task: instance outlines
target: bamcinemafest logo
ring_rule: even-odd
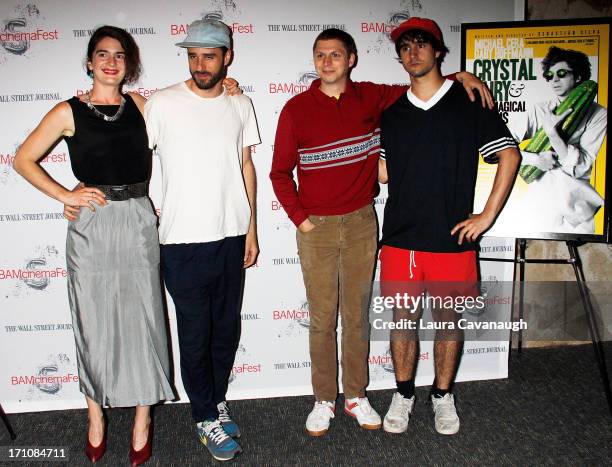
[[[274,220],[272,225],[274,230],[279,231],[294,231],[295,227],[287,215],[281,204],[277,199],[272,199],[270,204],[270,208],[273,213],[275,213]]]
[[[201,14],[201,18],[205,20],[216,20],[224,22],[230,29],[234,35],[239,34],[254,34],[254,25],[250,22],[244,22],[241,18],[242,12],[238,7],[236,2],[232,0],[211,0],[207,3],[208,9]],[[184,23],[180,24],[170,24],[170,33],[172,36],[181,35],[186,35],[188,31],[188,27],[190,23]]]
[[[410,12],[394,12],[389,15],[389,19],[385,22],[361,22],[361,33],[380,33],[385,34],[388,39],[392,31],[400,24],[410,18]]]
[[[66,278],[68,274],[66,269],[63,266],[63,261],[56,247],[52,245],[36,248],[34,257],[26,259],[23,267],[17,268],[4,268],[0,269],[0,280],[10,280],[17,281],[13,294],[18,296],[24,294],[27,290],[44,291],[50,284],[53,278]]]
[[[13,151],[6,153],[0,153],[0,187],[9,187],[17,183],[20,183],[22,179],[13,168],[14,155],[16,154],[20,146],[20,143],[15,143],[13,146]]]
[[[67,384],[78,383],[79,379],[75,366],[66,354],[62,353],[58,354],[50,354],[42,364],[38,365],[33,374],[17,375],[10,376],[10,384],[13,386],[29,386],[29,390],[27,394],[23,399],[27,401],[44,398],[44,396],[57,395],[63,388]]]
[[[373,354],[368,357],[370,380],[380,380],[394,378],[394,369],[391,351],[388,345],[384,353],[378,354]],[[430,352],[424,352],[419,354],[418,359],[422,361],[430,359]]]
[[[285,308],[281,307],[272,311],[272,316],[273,320],[282,324],[277,336],[280,338],[295,337],[299,335],[307,334],[310,326],[310,318],[309,305],[307,299],[301,300],[297,306]]]
[[[377,21],[370,20],[360,22],[360,31],[365,34],[375,34],[376,38],[372,44],[367,49],[367,53],[375,52],[378,53],[386,53],[392,50],[392,43],[390,37],[390,33],[400,24],[413,16],[427,16],[425,9],[423,8],[421,0],[402,0],[399,5],[399,9],[394,11],[389,12],[385,20]]]
[[[41,16],[40,11],[36,5],[32,4],[23,4],[15,7],[13,15],[3,21],[4,25],[0,31],[0,46],[7,52],[14,55],[24,55],[30,48],[32,42],[43,41],[56,40],[60,37],[57,29],[51,30],[38,26]]]
[[[12,150],[6,151],[7,152],[0,150],[0,188],[4,187],[8,187],[15,184],[22,183],[27,184],[23,178],[17,174],[13,167],[15,155],[18,151],[22,143],[31,132],[31,128],[27,128],[22,131],[20,140],[12,145]],[[65,151],[58,151],[49,154],[39,161],[42,164],[68,163],[69,159]],[[0,95],[0,102],[3,102],[2,95]]]
[[[318,74],[314,71],[307,71],[299,74],[295,82],[270,82],[268,85],[268,90],[269,94],[285,94],[296,95],[309,89],[312,82],[318,78]]]
[[[262,369],[260,362],[256,362],[245,346],[246,345],[240,344],[237,350],[234,364],[230,373],[229,382],[232,386],[237,386],[242,376],[248,374],[252,375],[261,373]]]
[[[126,87],[123,92],[127,92],[131,91],[139,94],[146,99],[147,99],[160,89],[158,87],[152,88],[138,87],[130,88]],[[76,89],[74,95],[78,97],[82,96],[89,92],[89,89]]]
[[[382,354],[374,355],[369,355],[368,360],[369,365],[378,367],[388,373],[394,373],[394,370],[390,348],[391,347],[387,347],[386,351]]]
[[[58,152],[49,154],[39,161],[41,164],[60,163],[64,163],[68,162],[68,157],[66,152]],[[0,165],[5,166],[12,166],[14,161],[15,155],[8,153],[0,153]]]

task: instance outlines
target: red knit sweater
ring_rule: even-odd
[[[379,190],[377,180],[380,139],[379,119],[383,110],[392,104],[407,90],[407,86],[394,86],[348,81],[345,90],[338,99],[326,95],[319,90],[320,80],[315,80],[307,91],[295,96],[286,103],[279,118],[276,134],[272,166],[270,176],[275,194],[294,224],[298,226],[310,215],[339,215],[351,212],[371,203]],[[293,177],[293,171],[297,164],[298,189]]]

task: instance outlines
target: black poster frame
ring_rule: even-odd
[[[610,83],[612,58],[610,52],[609,38],[612,31],[612,18],[606,17],[602,18],[595,18],[564,20],[511,21],[505,22],[465,23],[461,24],[461,69],[470,72],[474,71],[466,68],[467,43],[467,31],[482,29],[497,29],[502,30],[512,28],[522,28],[526,29],[533,28],[564,26],[608,25],[607,61],[608,65],[606,79],[606,83],[598,83],[600,90],[602,85],[606,87],[609,103],[610,99]],[[606,131],[605,143],[606,147],[605,156],[605,179],[603,215],[603,232],[599,234],[594,234],[562,232],[543,232],[523,230],[517,230],[515,235],[503,235],[517,238],[585,242],[608,243],[612,242],[611,222],[612,204],[612,152],[610,148],[610,142]],[[608,129],[610,121],[610,111],[607,115]]]

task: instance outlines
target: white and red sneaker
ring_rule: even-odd
[[[335,403],[326,401],[316,401],[312,410],[308,416],[306,422],[306,430],[310,436],[321,436],[328,432],[331,419],[335,417]]]
[[[361,428],[372,430],[375,430],[380,428],[382,424],[379,414],[373,409],[366,396],[362,398],[354,398],[346,400],[344,410],[346,414],[356,419]]]

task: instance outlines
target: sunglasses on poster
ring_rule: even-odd
[[[560,69],[556,71],[556,75],[559,78],[563,78],[565,77],[573,71],[565,69],[564,69]],[[552,80],[555,75],[555,72],[549,71],[543,73],[543,76],[546,81],[548,81]]]

